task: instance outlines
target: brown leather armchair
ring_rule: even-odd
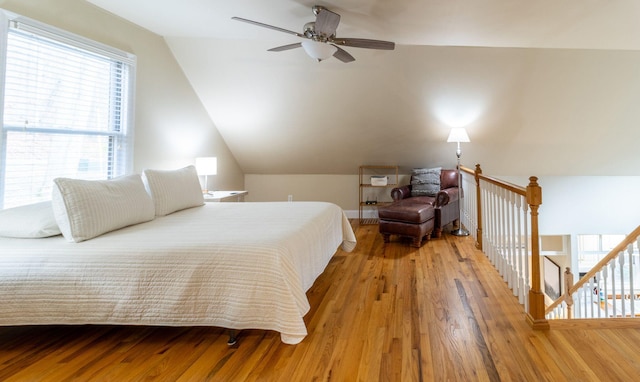
[[[442,169],[440,173],[440,189],[435,196],[412,196],[411,189],[411,184],[392,189],[391,193],[394,203],[378,209],[380,224],[380,232],[387,242],[390,234],[414,237],[414,245],[419,247],[423,237],[417,238],[416,235],[426,235],[426,231],[437,238],[441,236],[443,227],[451,223],[455,225],[459,215],[458,190],[458,170]],[[425,224],[428,220],[428,206],[433,206],[433,215],[432,230],[427,229],[430,224]],[[423,229],[418,229],[417,225],[422,225]]]

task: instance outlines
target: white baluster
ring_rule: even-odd
[[[490,262],[494,264],[492,256],[492,244],[490,239],[492,224],[492,207],[488,185],[483,181],[484,187],[481,187],[482,197],[483,209],[486,210],[483,216],[483,246],[486,247],[486,252]]]
[[[515,200],[517,211],[517,220],[516,225],[517,229],[516,236],[517,240],[518,276],[518,288],[520,292],[519,297],[519,301],[521,304],[524,303],[524,296],[525,291],[524,282],[524,260],[526,259],[526,255],[523,251],[522,234],[522,220],[521,222],[522,214],[522,198],[519,194]]]
[[[601,301],[604,297],[605,317],[610,317],[609,312],[608,295],[609,297],[609,283],[608,281],[611,270],[610,268],[610,264],[606,265],[608,266],[603,267],[604,271],[604,286],[603,297],[601,297]]]
[[[486,240],[489,245],[491,251],[490,255],[490,259],[491,263],[495,266],[494,256],[493,249],[493,225],[495,220],[493,198],[492,189],[492,185],[486,183],[485,196],[487,208],[487,213],[486,230],[487,240]]]
[[[487,188],[487,196],[490,216],[490,220],[488,225],[488,231],[491,254],[490,259],[491,263],[497,268],[497,265],[495,255],[495,226],[496,222],[495,205],[495,195],[493,191],[493,185],[489,184]]]
[[[514,244],[514,231],[513,222],[514,206],[513,193],[509,191],[506,191],[506,209],[507,207],[506,216],[506,245],[507,243],[506,253],[508,265],[508,278],[507,283],[512,290],[517,293],[515,286],[515,268],[514,253],[515,249]]]
[[[574,310],[574,317],[577,318],[581,318],[586,316],[586,313],[585,308],[586,310],[585,301],[585,296],[584,285],[583,287],[577,290],[574,296],[574,301],[578,302],[574,305],[578,308]]]
[[[584,302],[590,305],[590,313],[589,317],[593,317],[595,316],[594,309],[597,303],[599,303],[598,299],[599,299],[599,287],[598,289],[596,285],[593,277],[589,281],[589,287],[588,292],[589,290],[588,299]],[[586,317],[586,313],[585,311],[585,316],[583,317]],[[594,295],[595,297],[595,302],[594,299]]]
[[[626,296],[626,292],[624,284],[625,277],[625,261],[624,252],[620,252],[618,255],[618,259],[620,272],[620,302],[621,307],[622,317],[626,317],[626,308],[625,304]]]
[[[528,217],[528,203],[524,202],[522,208],[523,206],[523,217],[524,215],[523,224],[524,222],[523,231],[524,237],[523,239],[524,249],[523,253],[525,257],[524,266],[525,264],[525,270],[524,274],[526,291],[525,289],[525,306],[529,306],[528,302],[529,292],[531,288],[530,273],[530,266],[529,245],[528,247],[530,233],[529,235]]]
[[[617,300],[616,296],[617,292],[615,271],[616,267],[616,259],[612,259],[609,264],[609,271],[611,275],[611,294],[607,294],[607,300],[609,295],[611,295],[611,303],[613,311],[612,313],[612,317],[616,317],[618,313],[619,309],[617,304]]]
[[[496,189],[495,198],[496,217],[495,236],[496,257],[498,273],[502,276],[503,274],[503,266],[501,256],[501,252],[500,248],[501,240],[500,233],[501,235],[501,215],[500,210],[501,202],[500,198],[499,189]]]
[[[635,302],[636,298],[635,298],[634,275],[635,270],[634,263],[634,255],[633,244],[631,244],[627,247],[628,259],[629,285],[629,295],[630,311],[630,315],[633,319],[635,316]]]
[[[505,279],[506,273],[505,274],[507,265],[505,259],[505,229],[505,199],[504,195],[505,191],[504,189],[499,189],[499,244],[501,264],[500,271],[501,276]]]
[[[599,305],[595,305],[598,303],[598,299],[597,295],[594,299],[594,290],[591,288],[588,289],[586,287],[583,291],[584,304],[583,302],[584,307],[584,311],[583,318],[591,318],[595,317],[596,313],[600,311],[600,309],[598,309]],[[594,283],[592,281],[591,285],[592,287]]]
[[[517,228],[516,225],[516,215],[518,212],[515,201],[518,197],[515,193],[511,192],[511,232],[510,236],[511,246],[512,268],[513,276],[513,287],[515,292],[519,294],[520,290],[518,286],[518,280],[519,276],[518,267],[518,254],[517,249],[518,241],[516,235]]]

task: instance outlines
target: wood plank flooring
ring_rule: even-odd
[[[360,226],[353,222],[359,244],[353,253],[338,251],[325,271],[307,293],[312,307],[305,317],[309,334],[303,342],[294,346],[282,344],[278,333],[258,330],[240,331],[237,344],[229,348],[225,329],[206,327],[196,328],[88,326],[0,327],[0,381],[569,381],[631,381],[640,379],[640,330],[635,323],[608,328],[571,323],[553,324],[550,331],[534,331],[526,324],[524,314],[516,299],[482,253],[475,250],[472,238],[445,235],[440,239],[433,239],[418,249],[410,247],[408,242],[392,237],[392,243],[384,244],[375,224]]]

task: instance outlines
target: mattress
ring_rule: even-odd
[[[323,271],[338,248],[351,252],[356,244],[355,235],[342,209],[329,202],[275,202],[271,203],[211,203],[177,212],[148,222],[120,229],[81,243],[69,243],[61,236],[39,239],[0,239],[0,325],[93,324],[193,326],[213,326],[234,329],[265,329],[279,332],[284,343],[297,344],[308,334],[302,317],[311,309],[305,293]]]

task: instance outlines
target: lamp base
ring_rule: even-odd
[[[450,233],[455,236],[468,236],[470,233],[466,229],[462,228],[457,228],[459,229],[452,230]]]

